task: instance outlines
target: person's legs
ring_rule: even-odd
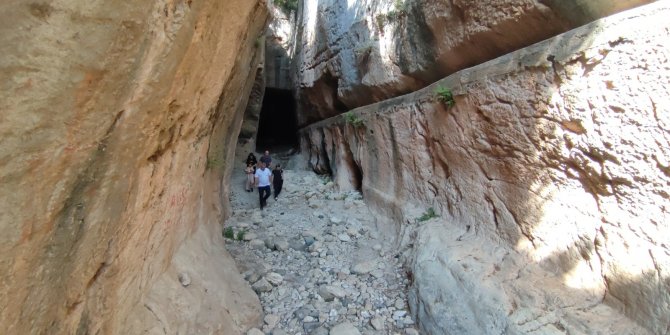
[[[282,189],[283,184],[283,180],[282,182],[274,183],[274,199],[276,200]]]
[[[258,187],[259,196],[260,204],[260,209],[262,210],[265,204],[265,202],[263,196],[263,195],[265,191],[265,187]]]
[[[253,187],[255,182],[253,174],[248,174],[247,182],[249,186],[248,189],[249,192],[253,192]]]
[[[268,184],[268,186],[263,187],[265,194],[261,199],[262,199],[262,206],[265,206],[267,203],[267,199],[270,197],[271,193],[271,188]]]

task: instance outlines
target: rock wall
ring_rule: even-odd
[[[401,238],[399,242],[411,270],[413,311],[426,334],[499,333],[514,334],[547,333],[670,334],[670,252],[667,238],[670,234],[669,196],[666,190],[670,184],[670,104],[668,56],[669,4],[659,2],[607,18],[471,68],[457,72],[417,92],[353,110],[351,114],[323,121],[302,129],[302,149],[316,170],[333,171],[340,187],[361,187],[366,200],[397,223],[380,229],[390,229]],[[454,94],[453,108],[448,103],[446,88]],[[434,209],[438,217],[431,219],[429,207]]]
[[[336,0],[305,1],[298,24],[297,55],[298,72],[296,85],[300,87],[300,100],[299,125],[303,126],[333,116],[350,109],[414,91],[456,71],[481,63],[550,37],[579,25],[624,9],[650,2],[649,0],[607,1],[502,0],[490,1],[379,0],[340,1]]]
[[[242,115],[260,56],[255,42],[267,20],[267,4],[263,1],[233,0],[145,0],[129,3],[75,0],[38,2],[11,1],[0,4],[0,116],[0,230],[0,334],[74,334],[209,333],[240,334],[259,320],[260,308],[257,297],[240,278],[222,245],[220,224],[227,214],[227,181]]]
[[[294,40],[295,36],[294,31],[295,24],[294,16],[287,16],[281,9],[272,6],[272,18],[266,34],[266,49],[265,56],[267,60],[265,66],[267,87],[279,89],[290,90],[294,88],[290,77],[291,69],[291,61],[294,55],[295,48],[295,44]]]

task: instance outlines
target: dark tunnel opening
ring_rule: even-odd
[[[266,88],[260,115],[258,131],[256,141],[256,151],[261,152],[267,149],[273,152],[283,151],[287,151],[294,148],[298,148],[299,144],[295,101],[291,91],[271,88]]]

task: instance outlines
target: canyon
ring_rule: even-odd
[[[355,236],[357,249],[382,241],[379,264],[389,265],[388,275],[359,278],[341,269],[310,272],[319,278],[313,284],[338,293],[329,275],[363,289],[370,297],[383,276],[394,277],[398,309],[407,312],[405,333],[434,334],[670,334],[670,221],[668,217],[670,176],[669,5],[662,1],[498,0],[494,1],[374,0],[241,1],[237,0],[141,0],[129,4],[66,0],[0,3],[0,139],[0,270],[1,334],[280,334],[284,330],[267,328],[268,301],[275,305],[277,293],[260,294],[250,278],[271,274],[245,272],[244,254],[252,243],[225,240],[224,227],[260,229],[265,216],[279,221],[278,205],[261,213],[252,202],[231,204],[243,186],[238,180],[246,154],[276,144],[277,157],[303,189],[289,186],[281,206],[298,209],[303,229],[313,221],[315,233],[300,233],[300,240],[325,245],[341,234]],[[376,326],[383,320],[393,321],[390,309],[373,324],[369,313],[342,326],[339,314],[290,320],[289,326],[327,334],[387,334]],[[313,262],[299,254],[291,259],[310,267],[330,263],[336,255],[313,247]],[[356,218],[342,226],[337,218],[324,226],[322,212]],[[314,184],[307,171],[329,176],[328,190]],[[322,291],[309,295],[315,307],[332,298]],[[363,299],[348,308],[359,317],[368,304]],[[386,330],[401,333],[403,320]],[[340,205],[328,197],[345,195]]]

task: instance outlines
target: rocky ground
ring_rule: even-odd
[[[260,298],[265,314],[263,328],[250,330],[247,334],[338,334],[418,334],[408,310],[406,290],[409,281],[395,253],[381,239],[375,228],[375,222],[358,192],[340,193],[335,190],[333,183],[310,172],[285,170],[284,189],[276,201],[271,196],[264,211],[259,210],[258,192],[244,192],[244,176],[243,172],[235,172],[232,179],[235,184],[230,197],[234,215],[226,222],[224,233],[228,238],[227,248],[236,260],[239,269]]]

